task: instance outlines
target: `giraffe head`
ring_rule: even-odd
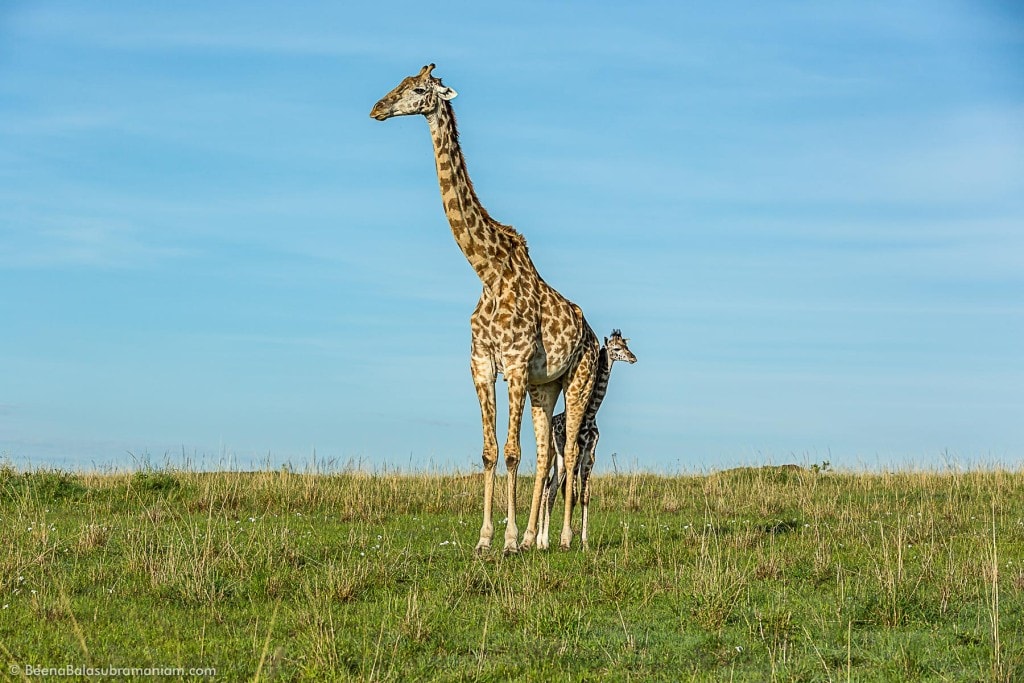
[[[632,364],[638,360],[628,347],[628,338],[622,338],[620,330],[614,329],[610,338],[605,336],[604,341],[608,354],[608,358],[610,362],[619,361],[625,361]]]
[[[423,67],[417,75],[405,78],[391,91],[375,104],[369,115],[376,120],[383,121],[394,116],[413,115],[417,114],[428,115],[436,111],[442,101],[453,99],[457,94],[455,90],[443,85],[440,79],[434,77],[430,74],[436,65],[430,64]]]

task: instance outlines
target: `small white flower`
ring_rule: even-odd
[[[742,653],[743,649],[742,646],[736,646],[735,649],[736,652],[741,653]]]
[[[1,609],[7,609],[9,608],[9,604],[5,603],[6,604],[3,604]]]
[[[251,523],[254,523],[256,520],[256,518],[254,517],[250,517],[248,518]]]
[[[365,557],[365,552],[360,552],[360,557]]]

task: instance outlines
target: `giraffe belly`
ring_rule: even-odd
[[[558,380],[565,372],[568,364],[564,362],[553,366],[549,362],[549,358],[542,348],[535,349],[532,354],[525,354],[522,349],[514,348],[510,350],[491,347],[487,354],[496,372],[505,376],[507,370],[512,371],[516,368],[525,368],[529,384],[540,385]]]
[[[549,362],[549,357],[540,347],[530,360],[528,367],[528,375],[530,383],[537,385],[546,384],[562,377],[567,369],[567,364],[563,363],[553,366]]]
[[[529,384],[540,385],[558,380],[572,367],[585,323],[573,306],[556,294],[553,299],[546,300],[547,306],[523,306],[524,301],[513,296],[498,295],[485,289],[471,317],[474,356],[487,356],[497,372],[506,376],[510,372],[525,370]]]

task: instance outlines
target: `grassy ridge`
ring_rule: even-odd
[[[50,471],[23,473],[0,468],[0,655],[17,666],[145,666],[216,667],[220,679],[554,680],[1023,680],[1024,665],[1024,474],[1018,472],[828,473],[790,468],[744,469],[710,475],[665,477],[641,474],[594,477],[590,551],[475,555],[482,485],[479,476],[438,476],[150,471],[131,474],[79,475]]]

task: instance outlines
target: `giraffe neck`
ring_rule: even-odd
[[[584,420],[589,421],[596,420],[597,413],[604,399],[607,392],[610,376],[611,369],[613,362],[610,357],[606,347],[602,347],[600,351],[598,362],[597,375],[591,398],[588,404]]]
[[[459,141],[454,113],[449,102],[444,101],[435,114],[427,116],[434,148],[436,166],[443,204],[454,238],[471,266],[486,287],[493,289],[505,278],[512,251],[517,248],[525,248],[525,239],[512,228],[495,221],[481,204],[471,183]]]

